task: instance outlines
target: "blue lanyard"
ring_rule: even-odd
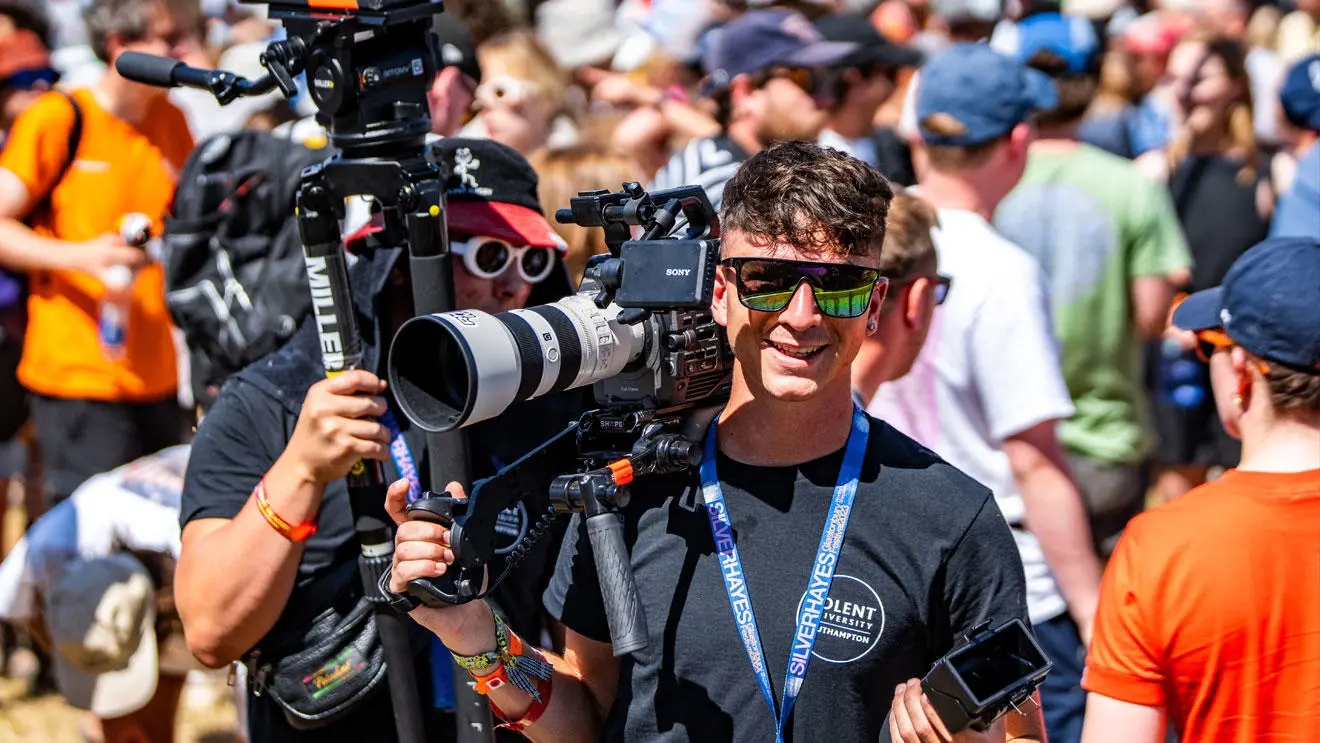
[[[733,536],[732,525],[716,470],[716,422],[712,422],[704,441],[704,453],[701,464],[702,492],[731,608],[748,657],[755,672],[764,698],[776,720],[776,743],[782,743],[786,727],[803,682],[847,527],[869,436],[869,417],[854,405],[852,426],[827,519],[820,540],[806,594],[799,611],[785,679],[782,702],[777,712],[763,649],[741,562]]]
[[[452,711],[456,704],[453,685],[452,666],[449,652],[437,637],[431,637],[430,660],[433,693],[432,707]],[[408,503],[413,502],[420,498],[422,492],[416,464],[409,447],[392,413],[388,409],[378,420],[391,432],[390,452],[399,474],[409,482]]]
[[[400,476],[409,481],[408,503],[412,503],[421,497],[422,490],[416,464],[409,447],[392,413],[388,409],[378,420],[391,432],[390,452]]]

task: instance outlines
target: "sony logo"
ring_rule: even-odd
[[[684,269],[670,268],[666,270],[666,276],[687,276],[692,273],[692,269]]]

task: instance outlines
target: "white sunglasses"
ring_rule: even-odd
[[[555,264],[554,249],[542,246],[515,246],[505,241],[490,237],[475,237],[465,241],[452,241],[449,246],[452,252],[462,256],[467,270],[479,278],[493,279],[499,276],[512,264],[516,263],[520,277],[529,284],[539,283],[548,277]]]

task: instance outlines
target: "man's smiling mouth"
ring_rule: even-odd
[[[766,340],[766,344],[777,351],[789,357],[806,360],[814,357],[820,354],[826,347],[825,345],[799,346],[790,346]]]

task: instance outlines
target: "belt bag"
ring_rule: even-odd
[[[246,658],[254,696],[269,695],[280,707],[290,725],[300,731],[323,727],[344,716],[381,687],[386,676],[385,658],[374,618],[373,604],[363,594],[356,564],[351,561],[331,575],[317,581],[296,601],[310,613],[322,608],[309,619],[282,621]]]

